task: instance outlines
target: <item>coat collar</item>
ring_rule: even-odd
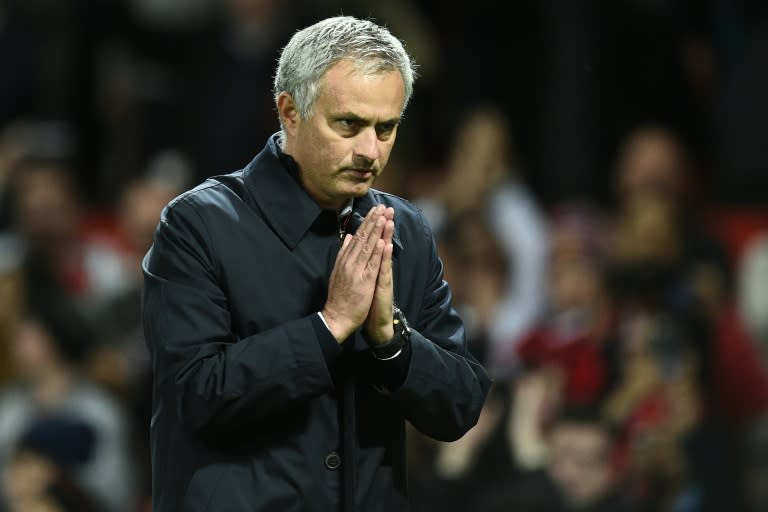
[[[255,200],[258,208],[262,210],[270,224],[284,243],[291,249],[295,248],[323,210],[300,184],[298,165],[292,157],[283,153],[278,144],[278,134],[270,137],[265,147],[244,169],[243,176],[247,189]],[[364,216],[371,207],[381,202],[377,194],[370,190],[365,195],[354,200],[354,212]],[[396,228],[392,243],[402,248]]]

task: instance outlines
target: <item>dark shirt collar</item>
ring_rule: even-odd
[[[265,147],[246,167],[243,174],[247,189],[256,201],[257,207],[262,210],[270,224],[281,239],[290,249],[295,248],[323,210],[304,188],[300,180],[298,165],[292,157],[284,153],[279,147],[277,134],[270,137]],[[367,212],[376,202],[370,190],[365,196],[354,200],[354,212]],[[347,215],[353,213],[345,208],[341,211]]]

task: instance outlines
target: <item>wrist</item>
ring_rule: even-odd
[[[410,339],[411,330],[402,312],[397,308],[393,306],[393,320],[391,324],[391,329],[392,335],[383,343],[371,343],[371,349],[374,356],[380,360],[388,360],[393,359],[402,353],[403,349]]]
[[[332,335],[339,344],[343,343],[352,333],[355,329],[347,326],[345,322],[339,318],[332,312],[325,308],[318,314],[327,328]]]
[[[390,342],[395,335],[395,331],[391,321],[388,324],[380,328],[374,333],[366,333],[366,336],[369,341],[371,345],[376,346],[385,345]]]

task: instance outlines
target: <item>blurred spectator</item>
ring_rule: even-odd
[[[470,351],[483,363],[488,363],[491,348],[489,339],[490,329],[500,301],[505,291],[506,277],[509,271],[506,255],[481,215],[473,214],[457,219],[439,233],[439,250],[444,263],[446,280],[451,283],[455,306],[460,312],[465,323],[466,334]]]
[[[549,262],[549,279],[548,308],[542,319],[517,345],[516,355],[522,365],[532,369],[543,369],[559,374],[558,380],[562,386],[563,401],[570,405],[588,405],[597,403],[606,391],[609,383],[609,371],[605,353],[613,331],[613,308],[605,285],[607,258],[604,224],[598,213],[585,206],[570,205],[561,207],[551,221],[551,246]]]
[[[86,232],[84,228],[84,210],[78,199],[71,175],[64,165],[57,161],[26,159],[19,163],[16,170],[14,194],[15,208],[15,220],[24,251],[24,267],[28,277],[37,280],[48,280],[47,285],[61,287],[78,300],[83,309],[93,310],[103,301],[124,288],[129,278],[129,270],[113,239],[100,233],[96,234]]]
[[[154,232],[159,221],[161,211],[186,185],[186,175],[180,176],[169,172],[173,169],[167,162],[154,168],[150,168],[146,177],[137,178],[125,188],[119,207],[118,216],[119,232],[125,257],[131,270],[130,281],[124,289],[104,303],[95,317],[104,341],[94,350],[88,362],[87,373],[89,377],[122,399],[130,413],[131,425],[136,433],[135,440],[142,497],[151,496],[148,426],[151,418],[151,378],[149,354],[145,343],[141,313],[141,293],[143,282],[140,266],[141,260],[152,245]]]
[[[154,232],[160,218],[160,211],[181,191],[180,184],[163,176],[139,177],[126,187],[118,209],[118,235],[121,246],[121,254],[127,270],[126,281],[119,291],[112,294],[100,304],[94,317],[103,339],[88,365],[89,375],[98,382],[125,398],[131,398],[136,386],[143,385],[143,379],[147,377],[149,358],[144,341],[141,319],[141,297],[142,277],[140,268],[141,260],[152,244]],[[144,403],[146,397],[142,396],[139,402]]]
[[[514,385],[496,382],[493,387],[479,418],[477,425],[459,440],[451,443],[436,442],[411,429],[409,435],[410,467],[409,484],[413,509],[422,512],[463,512],[469,509],[471,503],[499,483],[514,478],[518,475],[516,434],[517,424],[513,403]],[[537,421],[539,417],[535,412],[529,417],[522,418],[524,422]]]
[[[427,443],[416,434],[412,434],[422,455],[420,473],[416,477],[416,497],[414,502],[417,510],[432,511],[465,511],[471,509],[473,502],[485,503],[484,495],[494,496],[497,490],[529,481],[530,475],[535,475],[532,480],[538,480],[540,472],[546,468],[549,454],[548,429],[563,408],[569,408],[564,399],[563,371],[554,365],[518,373],[512,381],[497,380],[476,426],[459,440],[451,443]],[[530,492],[520,488],[521,496]],[[520,510],[530,510],[524,506]],[[591,404],[581,406],[588,408]]]
[[[700,358],[693,341],[695,334],[683,317],[669,312],[659,313],[636,313],[623,323],[619,359],[619,380],[605,403],[605,416],[620,434],[618,459],[622,472],[627,477],[633,498],[643,511],[688,510],[704,511],[729,510],[744,510],[743,496],[739,487],[729,447],[723,443],[723,433],[711,413],[698,368]]]
[[[619,208],[611,230],[610,278],[611,293],[624,317],[631,318],[635,314],[671,313],[683,321],[697,360],[698,383],[709,393],[717,397],[715,320],[727,303],[730,292],[730,264],[722,246],[695,216],[692,206],[692,193],[687,161],[682,145],[671,132],[663,128],[651,126],[639,128],[629,135],[623,145],[618,164],[617,187],[619,194]],[[714,410],[721,404],[714,403]]]
[[[131,511],[134,488],[125,419],[119,406],[100,390],[82,378],[78,371],[91,343],[92,332],[82,316],[63,298],[46,289],[26,289],[25,293],[28,307],[11,340],[11,355],[18,374],[17,383],[0,392],[0,464],[4,467],[8,464],[14,448],[31,425],[41,418],[62,415],[82,423],[93,432],[93,447],[87,451],[90,455],[73,470],[71,477],[105,504],[110,511]],[[62,445],[59,449],[75,448]]]
[[[140,266],[142,259],[152,245],[154,233],[160,218],[161,210],[185,188],[186,179],[178,180],[176,176],[169,176],[156,173],[134,179],[125,189],[118,208],[118,235],[121,245],[121,253],[126,265],[128,273],[125,284],[119,292],[110,296],[100,308],[97,321],[100,327],[100,331],[106,339],[105,345],[116,349],[120,352],[122,360],[119,371],[111,373],[110,378],[117,379],[124,375],[128,382],[145,371],[149,360],[143,338],[141,318],[141,291],[143,279]],[[125,389],[125,385],[119,385],[116,389]]]
[[[768,509],[768,369],[768,297],[768,285],[768,236],[764,233],[753,238],[743,253],[738,269],[738,291],[737,302],[739,315],[732,315],[734,328],[730,331],[736,336],[730,338],[728,346],[733,349],[727,355],[733,358],[737,356],[741,364],[733,376],[738,378],[739,386],[734,387],[728,395],[728,405],[736,404],[740,416],[744,421],[742,450],[745,469],[745,483],[751,511],[755,512]]]
[[[764,355],[764,360],[768,363],[768,285],[768,231],[753,238],[747,247],[739,263],[738,276],[738,294],[737,299],[744,323],[751,337],[759,343]]]
[[[693,192],[688,159],[681,143],[670,130],[658,126],[643,126],[630,133],[623,142],[617,166],[617,185],[620,218],[615,234],[618,281],[625,282],[624,286],[657,287],[661,300],[684,301],[686,307],[703,308],[710,313],[716,311],[729,291],[730,265],[722,244],[711,235],[693,211]]]
[[[14,190],[14,184],[20,169],[20,164],[25,160],[56,161],[61,162],[71,160],[74,152],[74,135],[70,126],[65,123],[49,120],[39,121],[27,119],[16,121],[5,126],[0,132],[0,235],[5,239],[11,229]],[[11,268],[9,256],[5,255],[1,271],[6,271]]]
[[[588,409],[564,410],[554,418],[547,432],[547,461],[545,470],[532,472],[515,480],[506,481],[485,495],[479,497],[471,510],[479,512],[497,512],[513,510],[523,510],[529,512],[617,512],[633,510],[621,494],[613,462],[614,439],[611,429],[602,422],[597,414]]]
[[[52,512],[98,512],[106,509],[97,505],[95,500],[71,478],[72,473],[89,458],[94,446],[94,434],[87,424],[68,417],[55,415],[34,421],[21,437],[4,472],[3,485],[4,495],[8,497],[8,507],[11,512],[37,511]]]
[[[547,245],[545,220],[535,201],[522,182],[512,145],[511,136],[504,116],[492,107],[479,107],[472,110],[457,130],[446,179],[431,197],[422,197],[415,202],[424,212],[438,236],[441,230],[461,221],[464,216],[478,215],[487,225],[505,257],[507,268],[501,294],[489,317],[488,324],[489,355],[486,362],[494,373],[501,374],[511,371],[503,365],[519,339],[532,325],[540,313],[544,303],[545,276]]]
[[[747,245],[737,263],[735,296],[726,304],[715,318],[715,344],[714,348],[715,372],[720,409],[737,438],[742,437],[743,429],[768,412],[768,354],[766,342],[768,334],[768,303],[766,299],[766,285],[768,277],[768,238],[763,235],[754,237]]]

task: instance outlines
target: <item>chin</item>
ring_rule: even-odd
[[[347,190],[348,195],[355,197],[361,197],[367,194],[373,183],[367,183],[365,184],[358,184],[352,187]]]

